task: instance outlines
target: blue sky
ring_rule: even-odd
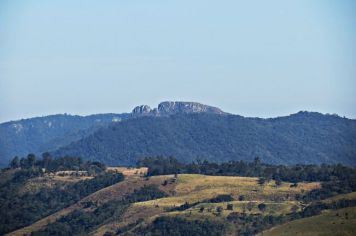
[[[217,106],[228,112],[248,116],[271,117],[286,115],[302,110],[310,110],[356,118],[356,1],[346,0],[237,1],[181,0],[174,1],[158,0],[83,1],[1,0],[0,5],[0,122],[4,121],[58,113],[83,114],[114,112],[129,112],[135,105],[146,104],[155,107],[160,101],[169,100],[194,101]]]

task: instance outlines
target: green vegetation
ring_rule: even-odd
[[[124,119],[128,117],[128,114],[102,114],[86,116],[75,116],[64,114],[65,115],[60,114],[54,115],[19,120],[3,123],[0,124],[0,166],[3,167],[7,166],[9,162],[15,155],[22,156],[31,153],[40,154],[49,150],[55,150],[62,146],[67,145],[89,135],[94,132],[99,128],[104,127],[111,123],[113,119]]]
[[[101,163],[85,162],[78,158],[42,159],[37,160],[34,156],[30,155],[18,166],[15,158],[10,168],[2,169],[0,178],[1,235],[17,229],[12,235],[32,234],[36,236],[55,235],[190,235],[253,235],[284,224],[323,215],[327,212],[356,207],[355,193],[350,193],[354,188],[355,169],[339,165],[321,165],[276,166],[263,163],[257,158],[252,162],[232,162],[216,164],[205,161],[187,164],[179,163],[175,158],[144,158],[140,164],[147,164],[149,168],[132,168],[114,167],[106,168]],[[76,173],[91,172],[90,176],[79,177],[71,174],[65,177],[57,178],[58,173]],[[26,188],[36,184],[40,185],[29,192]],[[342,221],[348,225],[352,221]],[[143,170],[147,175],[139,174]],[[126,174],[124,180],[122,172]]]
[[[20,168],[23,170],[26,169],[38,169],[42,171],[47,173],[51,173],[59,171],[67,171],[71,170],[80,171],[87,171],[89,175],[93,175],[105,171],[106,167],[105,165],[99,162],[84,161],[79,157],[71,157],[69,156],[54,158],[50,155],[51,154],[47,152],[42,154],[42,159],[37,159],[34,154],[30,154],[25,158],[14,157],[10,163],[9,167],[13,169]]]
[[[135,202],[145,201],[155,199],[167,196],[164,192],[160,191],[157,187],[153,185],[149,185],[142,188],[134,192],[122,200],[116,200],[110,201],[100,206],[93,211],[77,210],[73,212],[68,215],[61,218],[56,222],[47,226],[44,230],[32,233],[33,236],[56,235],[84,235],[100,225],[112,220],[120,218],[124,211],[129,205],[130,203]]]
[[[203,235],[210,236],[219,236],[224,234],[225,232],[224,224],[207,220],[202,221],[200,220],[195,220],[193,221],[184,219],[177,217],[159,217],[153,221],[153,223],[148,226],[144,227],[140,227],[134,230],[135,235],[145,235],[150,236],[157,235],[170,235],[175,236],[184,235],[199,236]]]
[[[96,174],[94,178],[73,183],[69,183],[64,185],[60,184],[55,185],[51,188],[42,188],[33,193],[18,194],[28,179],[44,175],[42,168],[43,159],[36,161],[35,155],[29,155],[25,160],[26,165],[15,170],[11,178],[10,178],[0,186],[0,210],[1,214],[0,223],[0,235],[30,224],[46,216],[72,204],[78,201],[84,197],[103,188],[119,182],[124,179],[123,175],[119,173],[112,174],[104,172],[102,168],[95,168],[103,165],[94,163]],[[68,168],[73,169],[77,168],[79,162],[91,169],[92,167],[91,162],[87,162],[83,163],[80,158],[61,158],[53,161],[51,165],[56,170],[58,165],[52,164],[64,163]]]
[[[180,162],[188,163],[197,159],[201,159],[219,163],[234,160],[252,161],[258,155],[262,161],[272,164],[281,164],[285,165],[301,163],[312,164],[319,164],[326,163],[331,164],[341,163],[345,165],[356,165],[356,121],[330,115],[324,115],[317,113],[301,112],[290,116],[271,119],[246,118],[235,115],[191,114],[178,114],[167,117],[143,117],[119,122],[100,130],[85,138],[59,149],[55,154],[59,156],[81,156],[86,158],[103,162],[109,165],[135,165],[139,158],[159,155],[176,157]]]

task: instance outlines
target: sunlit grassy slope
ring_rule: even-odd
[[[177,215],[191,219],[198,218],[209,218],[215,220],[224,220],[231,212],[245,212],[249,214],[271,214],[276,215],[289,213],[293,210],[297,211],[302,208],[301,202],[296,201],[296,195],[320,187],[320,183],[316,182],[310,183],[298,183],[298,187],[291,187],[291,183],[284,182],[278,187],[275,182],[271,181],[263,185],[258,185],[258,178],[246,177],[210,176],[194,174],[180,174],[177,176],[170,175],[160,176],[155,176],[148,178],[141,176],[147,169],[117,169],[110,168],[109,171],[115,171],[123,172],[127,178],[124,181],[100,190],[86,197],[77,203],[54,214],[42,219],[34,224],[14,232],[9,235],[20,235],[27,234],[44,227],[49,223],[53,222],[75,210],[82,209],[82,203],[90,201],[100,205],[108,201],[115,199],[119,199],[128,194],[146,185],[155,185],[168,194],[168,197],[158,199],[150,201],[133,203],[126,211],[121,219],[102,225],[91,234],[96,235],[102,235],[108,231],[114,232],[119,228],[143,218],[145,222],[149,222],[156,217],[164,215]],[[235,199],[227,203],[202,203],[205,201],[222,194],[229,194]],[[190,203],[198,203],[197,205],[184,211],[169,211],[170,208],[179,206],[187,202]],[[260,203],[266,204],[266,208],[263,212],[257,208]],[[222,207],[222,212],[217,216],[217,207]],[[233,209],[227,210],[227,204],[233,204]],[[239,199],[243,195],[243,200]],[[204,207],[203,211],[200,210]]]
[[[137,203],[134,205],[150,205],[168,207],[178,206],[185,203],[185,202],[192,203],[212,198],[222,194],[230,194],[236,201],[240,196],[244,196],[244,201],[271,201],[275,202],[282,201],[294,200],[295,195],[307,191],[317,188],[321,185],[318,183],[299,183],[297,187],[290,187],[291,183],[283,183],[279,186],[276,186],[275,182],[271,180],[268,184],[260,185],[257,182],[258,178],[246,177],[216,176],[211,176],[192,174],[182,174],[177,178],[173,196],[145,202]]]
[[[350,236],[355,235],[356,229],[356,207],[350,207],[332,211],[326,211],[319,215],[307,218],[297,220],[275,227],[270,230],[265,232],[260,235],[267,236],[290,236],[299,235],[312,236],[316,235],[331,236],[339,235],[346,236]]]

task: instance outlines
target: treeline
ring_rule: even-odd
[[[73,157],[69,156],[54,158],[50,155],[51,154],[47,152],[42,154],[42,158],[37,158],[35,154],[29,154],[25,157],[20,158],[16,156],[12,159],[9,165],[9,168],[14,169],[20,168],[23,169],[31,169],[38,168],[42,169],[46,172],[69,171],[67,170],[82,171],[88,171],[89,174],[94,174],[100,172],[105,171],[106,167],[103,163],[98,162],[94,161],[84,161],[79,157]]]
[[[201,174],[208,175],[231,176],[259,177],[259,183],[263,183],[272,180],[279,184],[283,181],[295,183],[294,186],[299,182],[308,181],[306,182],[318,181],[322,182],[322,188],[314,190],[303,196],[303,200],[317,200],[326,198],[338,194],[356,191],[356,169],[351,167],[344,166],[340,164],[334,165],[294,165],[290,166],[280,165],[274,165],[262,163],[259,158],[255,158],[253,162],[239,161],[231,161],[223,163],[213,163],[206,161],[198,161],[190,163],[182,163],[172,157],[147,157],[140,160],[136,165],[148,167],[148,176],[174,174]]]
[[[140,160],[136,165],[148,167],[148,171],[147,175],[151,176],[183,173],[211,175],[230,176],[261,177],[265,178],[267,180],[278,180],[290,182],[313,181],[329,181],[336,178],[341,180],[356,176],[356,169],[338,164],[339,165],[294,165],[290,166],[280,165],[274,165],[262,163],[259,158],[255,158],[253,162],[241,161],[232,161],[221,163],[216,163],[200,160],[185,164],[180,162],[173,157],[147,157]]]
[[[35,232],[31,234],[32,236],[67,235],[87,235],[91,231],[100,225],[104,224],[114,219],[118,219],[123,214],[125,210],[131,203],[151,200],[168,196],[154,185],[143,186],[141,189],[135,191],[121,200],[113,200],[103,204],[97,208],[93,211],[80,210],[76,210],[65,216],[53,223],[48,225],[45,229]]]

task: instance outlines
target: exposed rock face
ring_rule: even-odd
[[[180,113],[205,113],[220,114],[224,114],[224,112],[218,108],[201,104],[200,103],[192,102],[178,102],[166,101],[166,102],[159,103],[158,108],[151,109],[149,106],[145,105],[138,106],[133,109],[132,113],[134,116],[147,115],[159,115],[157,116],[164,115],[168,115]]]
[[[186,113],[202,113],[202,112],[206,113],[223,114],[224,112],[218,108],[201,104],[200,103],[192,102],[163,102],[158,105],[158,112],[161,114],[165,114]]]
[[[135,107],[132,112],[132,114],[137,115],[147,115],[151,113],[152,109],[147,105],[141,105],[136,107]]]

